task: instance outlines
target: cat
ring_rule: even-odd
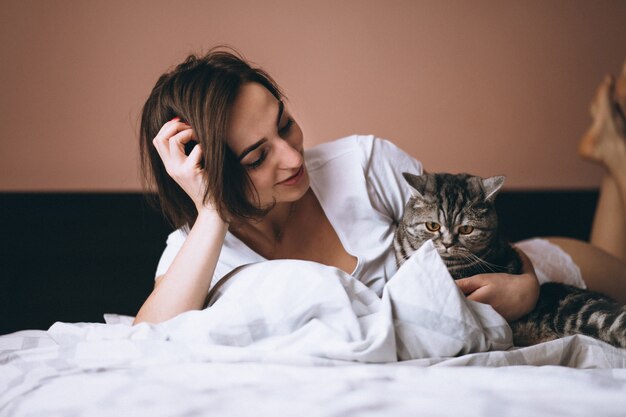
[[[506,178],[501,175],[485,179],[466,174],[429,173],[417,176],[409,173],[402,173],[413,190],[394,235],[393,247],[398,267],[404,262],[425,242],[431,239],[453,278],[458,279],[481,273],[502,272],[512,274],[521,274],[522,262],[518,253],[500,232],[494,201]],[[538,301],[534,309],[527,315],[510,323],[515,346],[525,346],[547,341],[574,334],[584,334],[622,348],[626,348],[626,307],[601,294],[560,283],[546,283],[541,286]]]

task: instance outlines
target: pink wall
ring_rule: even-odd
[[[230,43],[271,73],[285,88],[309,146],[352,133],[371,133],[388,138],[423,161],[428,170],[467,171],[483,175],[508,174],[508,188],[581,188],[598,186],[602,170],[580,160],[575,153],[577,142],[589,121],[587,107],[596,85],[606,71],[616,73],[626,55],[626,2],[622,1],[323,1],[126,1],[2,0],[0,18],[0,128],[0,191],[138,191],[136,132],[140,107],[159,74],[185,57],[188,52],[205,50],[217,43]]]

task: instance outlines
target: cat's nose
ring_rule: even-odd
[[[449,242],[443,241],[442,243],[445,248],[447,249],[451,247],[452,245],[453,247],[453,242]]]

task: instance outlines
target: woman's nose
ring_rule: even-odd
[[[279,156],[279,168],[291,169],[299,167],[302,163],[302,156],[299,150],[294,148],[289,142],[282,139],[278,139],[277,147]]]

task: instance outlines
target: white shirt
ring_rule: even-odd
[[[422,174],[422,164],[388,141],[370,136],[354,135],[305,150],[304,156],[312,190],[318,198],[321,206],[347,252],[358,259],[357,266],[351,274],[380,295],[385,283],[397,270],[392,247],[393,233],[411,193],[410,188],[402,176],[402,172]],[[211,287],[233,269],[244,264],[268,260],[256,253],[231,233],[227,232],[212,281]],[[166,248],[162,255],[157,268],[156,276],[164,275],[188,235],[182,227],[168,235]]]

